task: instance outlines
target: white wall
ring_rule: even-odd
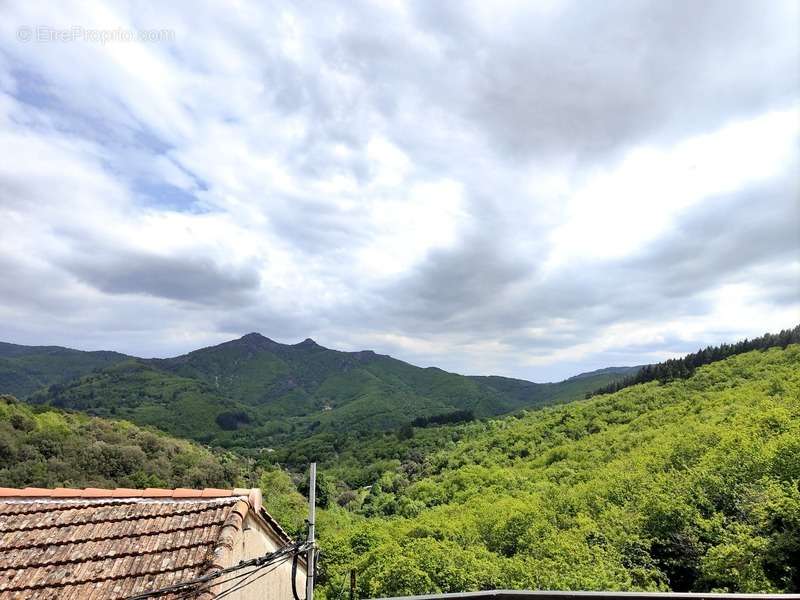
[[[231,600],[292,600],[291,578],[292,564],[291,558],[263,576],[264,571],[253,576],[253,583],[225,598]],[[240,561],[258,557],[277,550],[281,544],[264,526],[261,521],[248,514],[243,525],[243,534],[233,552],[232,565]],[[298,563],[296,583],[298,594],[302,600],[305,596],[306,571],[302,563]],[[229,588],[233,583],[220,585],[219,592]],[[248,572],[243,570],[236,573],[237,575]]]

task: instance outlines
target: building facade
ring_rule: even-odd
[[[229,600],[292,600],[293,561],[297,593],[304,598],[306,566],[299,547],[261,506],[261,492],[256,489],[174,489],[80,489],[0,488],[0,600],[144,600],[151,598],[165,600],[210,600],[222,595]]]

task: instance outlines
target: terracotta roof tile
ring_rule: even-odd
[[[250,490],[190,489],[84,489],[0,488],[0,600],[69,599],[121,598],[199,576],[225,556],[226,549],[220,546],[240,525],[248,509],[264,514],[260,506],[260,494]]]
[[[206,488],[201,490],[200,497],[219,497],[229,495],[236,495],[235,491],[218,489],[214,488]]]
[[[37,497],[62,498],[201,498],[245,496],[258,491],[244,488],[238,488],[231,490],[213,488],[197,489],[180,488],[174,489],[152,488],[141,489],[121,488],[108,489],[100,488],[86,488],[82,489],[64,488],[51,489],[30,487],[21,489],[15,488],[0,487],[0,498],[17,497],[33,498]]]

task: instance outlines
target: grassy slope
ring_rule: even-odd
[[[369,519],[337,508],[321,517],[327,553],[328,597],[335,597],[349,568],[357,568],[363,597],[494,588],[565,589],[646,589],[760,591],[800,591],[800,345],[787,348],[748,353],[700,368],[692,378],[662,385],[655,382],[628,388],[618,393],[494,421],[438,429],[448,439],[438,451],[409,453],[397,467],[384,474],[359,505],[357,500],[350,506]]]

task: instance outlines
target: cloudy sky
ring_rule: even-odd
[[[112,349],[144,356],[169,356],[255,331],[290,344],[310,336],[328,348],[377,350],[417,364],[476,374],[495,373],[542,381],[604,366],[650,362],[716,343],[792,326],[800,321],[800,3],[790,0],[473,2],[220,3],[0,2],[0,340],[26,344],[57,344],[86,349]]]

